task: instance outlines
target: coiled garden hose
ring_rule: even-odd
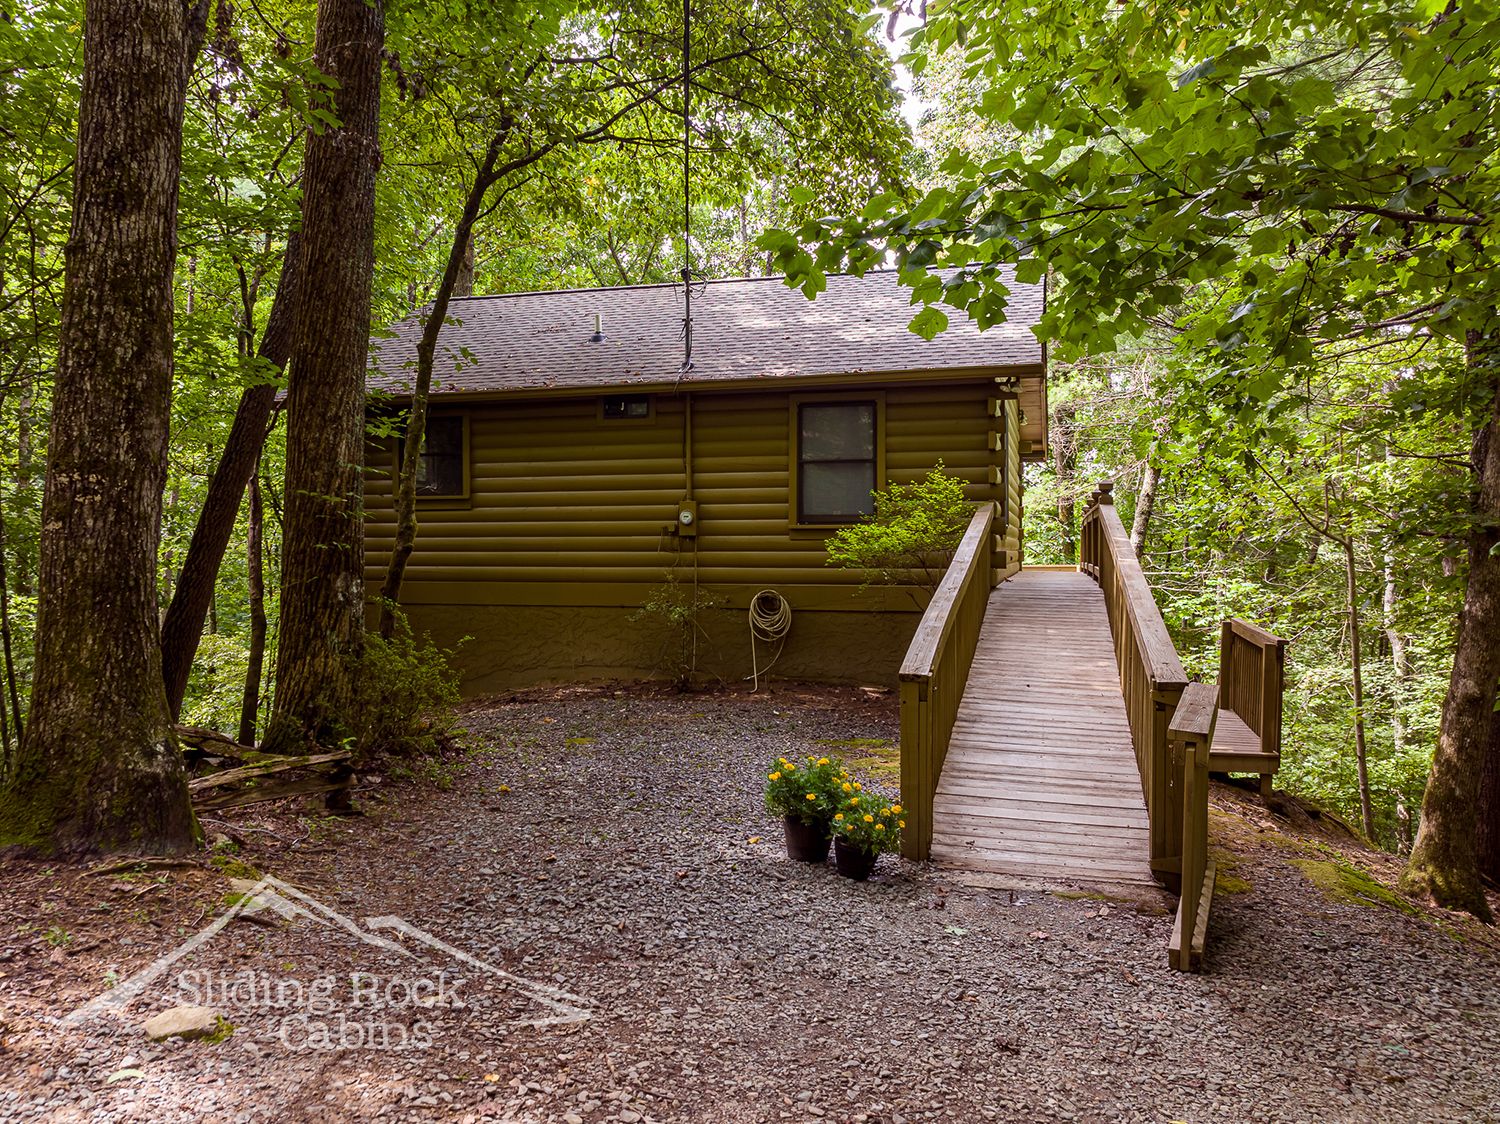
[[[756,640],[778,644],[777,650],[767,667],[768,674],[784,649],[786,636],[792,624],[792,610],[788,601],[777,590],[767,589],[759,592],[751,599],[748,614],[751,638],[753,690],[758,691],[759,672]]]

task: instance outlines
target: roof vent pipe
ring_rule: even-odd
[[[602,314],[596,311],[594,319],[594,332],[590,338],[591,342],[598,343],[603,342],[606,338],[602,328]]]

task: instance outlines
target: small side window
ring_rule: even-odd
[[[651,416],[651,398],[645,395],[607,397],[601,400],[601,417],[606,420],[637,420],[646,419]]]
[[[425,497],[461,497],[467,495],[464,418],[460,416],[439,416],[427,418],[423,447],[419,457],[416,481],[416,494]]]

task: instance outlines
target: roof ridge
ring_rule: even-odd
[[[522,290],[510,292],[450,297],[450,302],[492,300],[525,297],[603,292],[617,292],[674,288],[680,287],[684,282],[674,281],[628,284],[624,285],[603,285],[572,288]],[[706,279],[693,283],[709,286],[718,286],[741,283],[756,283],[786,280],[786,275],[782,274],[759,276],[744,276]],[[838,273],[828,273],[829,278],[851,278],[860,280],[871,275],[898,275],[900,271],[893,268],[868,269],[864,274]]]

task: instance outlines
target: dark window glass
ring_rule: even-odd
[[[419,496],[460,496],[465,493],[464,464],[464,424],[461,416],[427,418],[423,448],[418,461],[416,491]]]
[[[802,404],[798,411],[798,521],[806,523],[850,523],[875,511],[872,494],[876,486],[876,407],[873,401],[825,404]]]
[[[650,400],[648,396],[624,396],[603,399],[602,414],[605,419],[642,419],[650,416]]]

